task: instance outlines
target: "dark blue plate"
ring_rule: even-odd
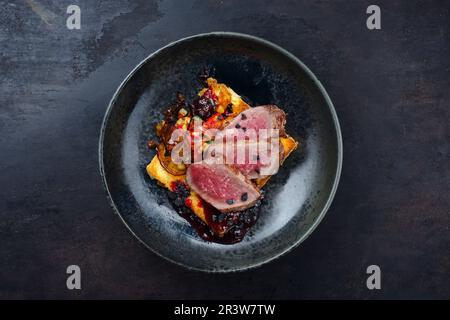
[[[99,150],[100,170],[105,187],[114,210],[133,234],[152,251],[173,262],[192,269],[213,272],[226,272],[242,270],[262,265],[289,251],[307,238],[324,216],[332,201],[337,187],[342,165],[342,140],[337,117],[331,101],[323,87],[311,71],[297,58],[285,50],[267,41],[248,35],[224,32],[217,32],[188,37],[170,44],[152,54],[142,62],[127,76],[114,95],[106,112],[101,130]],[[174,100],[176,91],[182,92],[190,99],[201,89],[197,77],[201,69],[215,67],[215,77],[228,85],[253,105],[264,104],[276,104],[287,112],[287,132],[302,143],[300,148],[293,153],[265,187],[266,193],[259,220],[242,242],[232,245],[224,245],[206,242],[200,238],[187,222],[176,213],[167,199],[167,192],[148,177],[145,168],[155,154],[146,147],[147,139],[155,138],[154,126],[162,117],[162,113]]]

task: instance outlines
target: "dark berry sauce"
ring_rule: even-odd
[[[201,118],[205,120],[211,117],[215,113],[217,101],[217,97],[216,96],[211,89],[207,89],[202,96],[196,97],[191,105],[191,110],[193,115]]]
[[[187,220],[196,231],[202,239],[210,242],[214,242],[224,244],[233,244],[242,241],[247,232],[256,222],[259,216],[261,205],[261,199],[252,207],[242,211],[236,212],[222,213],[206,202],[202,201],[201,204],[204,210],[206,223],[197,216],[190,208],[192,204],[188,198],[190,193],[186,184],[182,182],[177,182],[173,187],[173,192],[169,192],[168,196],[170,201],[180,216]]]

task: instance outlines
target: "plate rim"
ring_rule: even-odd
[[[277,259],[291,251],[300,245],[303,241],[307,239],[320,223],[328,211],[334,199],[339,183],[342,170],[343,154],[343,140],[338,117],[335,109],[330,97],[322,84],[311,70],[296,56],[280,46],[272,42],[259,37],[243,33],[224,31],[215,31],[187,36],[171,42],[163,46],[150,54],[136,65],[127,75],[115,91],[106,109],[101,125],[98,151],[99,169],[102,182],[108,201],[114,212],[134,237],[149,250],[165,260],[187,269],[209,273],[230,273],[246,271],[259,267]],[[119,95],[128,82],[146,62],[161,52],[182,42],[196,38],[210,37],[212,36],[225,36],[238,38],[252,41],[269,47],[281,53],[286,56],[302,68],[318,88],[323,97],[332,117],[337,139],[337,166],[335,171],[333,184],[328,196],[327,201],[315,220],[301,237],[284,249],[265,260],[239,267],[226,269],[210,269],[194,267],[190,265],[177,261],[165,256],[150,246],[139,237],[123,217],[116,205],[109,189],[104,169],[103,154],[103,149],[105,134],[105,130],[113,107]]]

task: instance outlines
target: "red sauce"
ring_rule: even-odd
[[[205,128],[212,129],[217,129],[221,127],[223,122],[223,118],[222,120],[219,120],[221,115],[220,113],[216,113],[213,115],[204,122],[203,125]]]
[[[217,95],[214,92],[211,88],[208,88],[203,94],[202,96],[208,99],[212,99],[216,102],[218,99]]]
[[[172,191],[176,191],[177,187],[179,183],[180,182],[174,181],[173,180],[170,184],[169,189]]]

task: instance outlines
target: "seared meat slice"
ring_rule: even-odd
[[[253,205],[260,198],[260,193],[251,182],[246,179],[244,175],[234,168],[223,164],[208,164],[204,162],[190,165],[187,170],[186,176],[186,180],[191,189],[195,191],[201,198],[222,212],[226,212],[243,210]]]
[[[223,143],[216,142],[210,145],[206,153],[205,159],[209,161],[208,163],[227,164],[232,166],[237,169],[248,179],[257,179],[276,174],[283,159],[284,153],[283,147],[280,143],[279,139],[272,139],[264,145],[256,140],[246,140],[242,138],[227,145]]]
[[[243,112],[233,119],[216,138],[213,147],[219,149],[219,153],[227,156],[226,163],[231,164],[249,179],[256,179],[275,174],[284,156],[283,149],[280,144],[279,137],[285,136],[285,128],[286,116],[284,112],[275,105],[265,105],[248,109]],[[237,149],[238,149],[247,156],[236,162]],[[236,147],[225,149],[220,145],[227,143],[231,143]],[[278,134],[273,136],[270,132],[273,129],[278,129]],[[266,135],[264,136],[261,130],[266,128]],[[234,152],[234,161],[229,161],[231,152],[231,160]],[[262,142],[267,142],[263,148]]]
[[[226,127],[226,129],[235,128],[239,130],[243,133],[250,129],[256,130],[257,131],[261,129],[278,129],[280,137],[285,135],[285,130],[286,116],[283,110],[282,110],[275,105],[265,105],[247,109],[233,119]]]

